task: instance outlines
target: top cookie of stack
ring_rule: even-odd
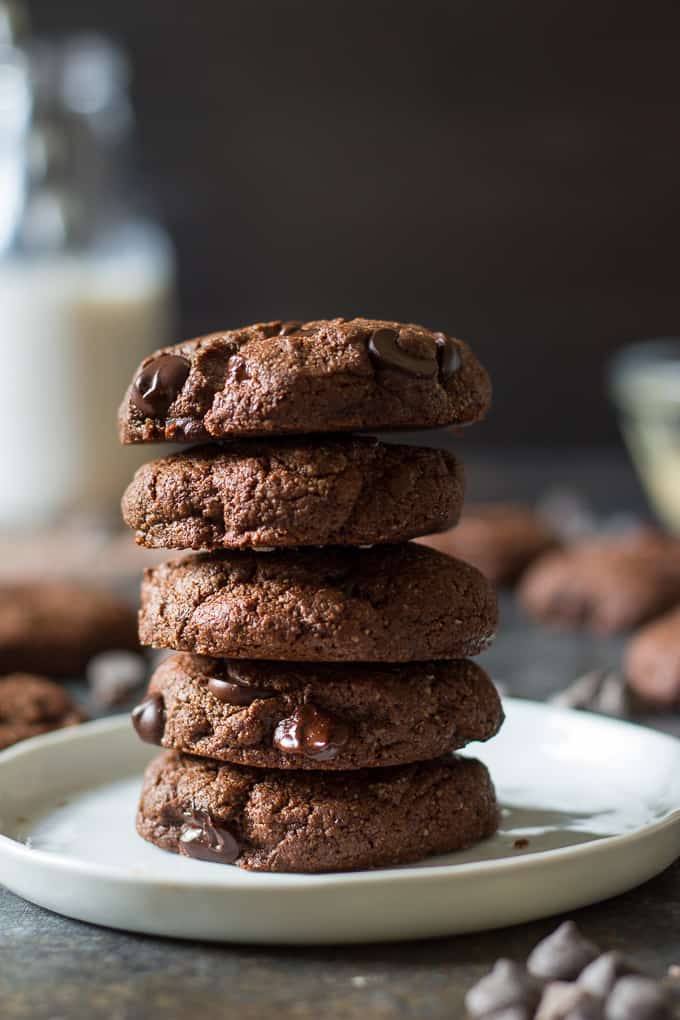
[[[334,319],[314,322],[272,322],[202,337],[157,352],[142,362],[120,408],[119,427],[122,442],[184,441],[205,443],[140,467],[123,499],[123,515],[142,545],[204,551],[145,572],[139,633],[144,643],[181,652],[163,663],[134,719],[141,737],[173,750],[154,764],[143,795],[137,827],[142,835],[167,849],[224,861],[224,833],[243,851],[237,863],[272,870],[320,870],[394,863],[472,843],[493,830],[496,815],[492,787],[483,767],[475,763],[449,765],[447,752],[494,734],[503,720],[497,694],[483,671],[462,659],[486,648],[498,622],[494,592],[476,568],[405,540],[444,529],[457,522],[463,499],[463,468],[445,451],[380,443],[371,437],[332,435],[353,430],[393,430],[469,424],[483,417],[491,400],[488,376],[463,342],[421,327],[384,321]],[[383,836],[365,847],[355,807],[348,809],[345,845],[322,838],[311,853],[297,815],[293,830],[267,814],[269,801],[285,795],[282,770],[312,770],[310,780],[290,779],[301,809],[344,816],[340,802],[355,805],[361,768],[403,767],[405,774],[379,770],[389,798],[410,787],[421,813],[447,803],[419,848],[403,839],[404,818],[386,811],[384,795],[376,824]],[[250,828],[242,792],[260,780],[269,784],[256,833]],[[414,763],[432,761],[427,795],[414,792],[424,780]],[[320,775],[335,770],[335,786]],[[241,789],[236,806],[227,790]]]
[[[307,322],[270,322],[196,338],[155,353],[144,361],[125,397],[119,415],[119,430],[122,443],[156,441],[196,442],[212,439],[359,430],[415,429],[469,424],[481,419],[489,407],[491,391],[488,376],[464,342],[414,325],[357,318]]]

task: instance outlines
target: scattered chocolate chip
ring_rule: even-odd
[[[111,651],[98,654],[91,659],[87,667],[87,680],[94,700],[98,706],[107,708],[124,703],[128,698],[145,680],[147,668],[143,657],[133,652],[123,651]]]
[[[552,981],[545,986],[536,1014],[536,1020],[562,1020],[576,1009],[599,1005],[589,993],[577,984],[566,981]]]
[[[598,1000],[594,998],[580,1003],[564,1016],[564,1020],[604,1020],[605,1016],[602,1003]]]
[[[285,336],[292,334],[298,331],[302,325],[302,321],[293,320],[289,320],[282,323],[278,332],[278,335]]]
[[[513,1008],[523,1008],[532,1012],[540,999],[540,988],[527,972],[525,968],[508,959],[503,958],[498,960],[489,974],[484,977],[467,992],[465,999],[465,1005],[469,1014],[474,1017],[480,1017],[493,1013],[494,1018],[499,1011]]]
[[[369,340],[368,349],[375,362],[381,367],[393,368],[418,377],[430,378],[436,375],[439,369],[437,360],[417,356],[406,351],[399,345],[399,334],[396,330],[389,328],[383,328],[374,331]]]
[[[190,361],[180,356],[162,353],[144,366],[133,384],[131,395],[132,402],[136,408],[149,417],[158,417],[165,413],[178,395],[190,372]]]
[[[607,997],[616,983],[621,977],[640,973],[620,952],[612,951],[600,955],[583,970],[578,979],[578,984],[592,994],[603,999]]]
[[[233,863],[238,857],[241,849],[239,843],[229,831],[215,823],[208,812],[194,811],[188,818],[182,827],[179,838],[179,850],[180,854],[199,860],[229,864]]]
[[[437,347],[437,356],[439,375],[442,382],[446,382],[461,367],[461,360],[458,348],[454,341],[443,333],[434,334]]]
[[[513,844],[514,848],[519,849],[525,849],[531,844],[527,838],[517,838]]]
[[[616,983],[607,1000],[605,1008],[605,1020],[671,1020],[672,1012],[669,1000],[660,983],[650,978],[638,976],[624,976]]]
[[[233,705],[246,706],[259,699],[268,699],[276,696],[276,691],[256,687],[246,683],[235,676],[230,676],[229,680],[217,677],[210,677],[207,682],[207,688],[218,699]]]
[[[343,721],[323,711],[308,703],[297,708],[292,716],[282,719],[276,727],[273,740],[273,745],[285,754],[300,754],[318,761],[329,761],[336,757],[342,746],[348,741],[349,729]]]
[[[547,980],[575,980],[583,969],[599,955],[597,947],[582,936],[573,921],[566,921],[557,930],[537,945],[528,957],[527,966],[530,973],[535,977]]]
[[[165,726],[165,709],[162,697],[158,694],[150,694],[132,710],[131,716],[133,725],[140,739],[145,742],[160,746]]]

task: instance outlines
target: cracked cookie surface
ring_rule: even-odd
[[[463,498],[463,468],[451,454],[438,450],[385,444],[369,438],[321,438],[314,440],[253,441],[221,446],[204,446],[153,461],[140,467],[122,499],[123,518],[135,530],[138,544],[155,548],[199,549],[355,545],[396,542],[445,529],[457,522]]]
[[[300,323],[275,321],[203,336],[159,350],[141,362],[119,410],[119,433],[122,443],[164,441],[197,442],[212,438],[337,431],[411,429],[470,424],[484,417],[491,400],[491,387],[487,374],[464,342],[418,325],[379,320],[341,318]]]
[[[347,773],[293,772],[246,768],[166,751],[147,768],[137,819],[137,830],[144,839],[166,850],[219,863],[234,863],[248,870],[283,872],[319,872],[368,869],[405,863],[467,847],[493,834],[497,825],[498,811],[493,786],[486,768],[477,760],[448,756],[431,762]]]
[[[397,662],[463,658],[480,653],[492,640],[497,622],[497,601],[492,587],[474,567],[412,542],[361,550],[334,547],[321,550],[276,551],[271,553],[221,552],[174,560],[146,570],[141,592],[140,637],[143,644],[222,657],[292,661],[344,661]]]
[[[161,699],[158,710],[163,721],[153,739],[163,747],[238,764],[285,769],[352,769],[401,764],[438,757],[475,740],[484,741],[495,735],[504,719],[499,697],[487,674],[475,663],[465,660],[394,665],[277,663],[261,661],[228,661],[178,652],[163,661],[149,683],[148,697]],[[292,718],[296,727],[296,741],[281,741],[280,734]]]

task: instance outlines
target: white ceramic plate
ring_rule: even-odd
[[[664,869],[680,854],[680,742],[650,730],[595,716],[508,698],[506,724],[497,739],[472,749],[491,769],[504,810],[499,835],[469,851],[430,859],[423,864],[379,871],[315,876],[252,874],[238,868],[189,860],[161,851],[136,837],[133,822],[142,769],[155,750],[138,742],[126,717],[117,717],[28,741],[0,754],[0,876],[9,889],[38,904],[73,918],[150,934],[213,940],[291,944],[403,939],[459,933],[522,922],[582,906],[630,889]]]

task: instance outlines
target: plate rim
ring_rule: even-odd
[[[230,880],[231,870],[221,867],[209,868],[204,878],[198,879],[194,875],[162,876],[149,871],[133,872],[123,867],[65,857],[57,852],[32,848],[0,831],[0,858],[7,855],[17,862],[28,862],[69,874],[82,874],[131,886],[152,884],[158,888],[190,888],[245,892],[249,878],[254,879],[248,894],[269,893],[274,885],[281,892],[299,892],[302,884],[337,890],[364,884],[385,885],[394,882],[416,884],[438,880],[493,877],[501,872],[521,872],[538,866],[616,850],[628,844],[632,847],[680,823],[680,804],[658,819],[631,832],[615,834],[561,847],[487,860],[435,865],[420,864],[351,872],[333,872],[321,874],[246,872],[239,868],[237,881]],[[0,785],[4,763],[30,756],[36,749],[73,743],[94,733],[111,734],[120,732],[129,725],[129,713],[120,714],[30,738],[0,752]],[[510,707],[542,712],[567,719],[584,717],[606,728],[641,731],[672,748],[680,763],[680,739],[642,724],[522,698],[504,697],[503,702]]]

